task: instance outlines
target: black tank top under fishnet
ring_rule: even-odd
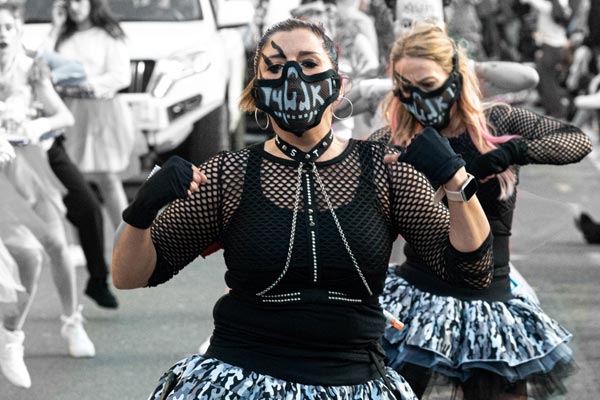
[[[232,291],[216,304],[214,311],[215,329],[208,355],[236,365],[297,382],[317,384],[347,384],[363,382],[377,375],[368,356],[368,349],[382,335],[384,320],[377,299],[381,292],[393,241],[401,233],[441,279],[462,287],[483,288],[491,281],[491,248],[489,239],[474,253],[459,253],[449,243],[449,214],[445,205],[432,203],[433,190],[422,174],[405,163],[384,164],[383,157],[389,149],[381,143],[350,141],[345,151],[333,160],[316,163],[318,174],[307,167],[299,169],[299,162],[278,158],[264,151],[262,144],[233,153],[222,153],[201,166],[209,181],[192,199],[173,202],[160,216],[152,228],[152,236],[159,260],[148,285],[155,285],[167,280],[200,255],[217,245],[224,248],[224,256],[227,267],[226,282]],[[301,184],[294,242],[288,271],[282,275],[288,253],[298,176]],[[329,199],[352,254],[345,245],[328,204]],[[322,181],[327,197],[320,188],[319,177]]]
[[[468,289],[453,287],[432,277],[426,265],[409,245],[405,245],[406,263],[398,268],[398,273],[407,280],[421,289],[441,295],[458,297],[468,300],[477,299],[506,301],[511,298],[508,276],[509,250],[509,238],[511,234],[513,214],[516,204],[516,192],[506,200],[500,200],[500,185],[496,178],[480,185],[477,196],[489,220],[494,239],[494,263],[495,269],[493,282],[487,289],[474,291]],[[591,151],[591,141],[579,128],[547,117],[542,116],[525,109],[503,105],[492,106],[487,112],[488,121],[492,129],[491,133],[497,136],[506,135],[517,135],[527,142],[527,162],[533,164],[545,164],[560,165],[578,162]],[[480,154],[468,134],[449,139],[452,148],[465,159],[468,171],[473,160]],[[388,143],[390,136],[390,128],[383,128],[373,133],[368,139]],[[518,179],[519,166],[515,165],[511,169]]]

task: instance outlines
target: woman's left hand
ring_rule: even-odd
[[[527,165],[527,144],[524,140],[514,139],[500,145],[495,149],[480,155],[473,161],[470,167],[471,172],[480,182],[484,182],[492,178],[497,174],[501,173],[509,168],[512,164],[521,165]]]

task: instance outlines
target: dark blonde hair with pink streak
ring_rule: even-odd
[[[484,153],[497,148],[496,144],[505,142],[518,136],[507,135],[501,136],[492,136],[484,111],[479,83],[474,71],[468,66],[468,58],[464,50],[455,44],[443,29],[436,25],[427,22],[418,23],[410,30],[396,40],[390,54],[390,65],[394,66],[400,59],[407,57],[421,58],[431,60],[441,66],[444,71],[450,74],[453,68],[453,55],[458,52],[458,71],[462,76],[462,91],[451,111],[450,125],[445,129],[453,134],[467,132],[480,153]],[[403,105],[397,97],[389,93],[383,105],[385,117],[391,129],[393,138],[400,143],[408,143],[413,136],[424,128]],[[505,199],[512,195],[516,180],[514,172],[510,168],[497,176],[501,187],[500,199]],[[394,90],[400,89],[400,77],[393,71],[393,78]]]

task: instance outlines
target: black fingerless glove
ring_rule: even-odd
[[[527,155],[527,144],[524,140],[514,139],[502,144],[497,148],[474,159],[470,167],[470,173],[480,180],[492,175],[500,173],[508,169],[510,165],[524,165],[528,164]]]
[[[176,156],[171,156],[163,166],[140,187],[133,202],[123,211],[122,216],[123,220],[130,225],[140,229],[148,229],[162,207],[177,199],[182,199],[187,197],[188,190],[193,178],[192,164],[180,157]]]
[[[460,155],[456,154],[450,145],[448,139],[442,136],[434,129],[430,127],[426,127],[423,131],[414,138],[406,149],[399,158],[399,160],[410,164],[423,173],[434,186],[438,186],[447,182],[452,178],[459,169],[465,165],[465,162]]]

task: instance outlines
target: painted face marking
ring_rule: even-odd
[[[261,53],[261,56],[265,64],[269,67],[273,65],[273,63],[270,59],[269,57],[265,56],[265,54],[263,53]]]
[[[278,52],[277,55],[278,57],[282,57],[283,59],[287,59],[287,58],[282,48],[273,41],[271,41],[271,46]]]

